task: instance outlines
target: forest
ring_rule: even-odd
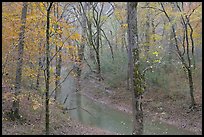
[[[8,135],[202,135],[202,2],[197,2],[2,2],[2,127],[2,135]]]

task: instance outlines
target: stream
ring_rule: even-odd
[[[118,110],[112,109],[106,105],[96,102],[89,98],[80,94],[75,92],[75,81],[70,75],[62,85],[61,92],[59,99],[60,102],[63,103],[68,94],[68,97],[64,106],[69,109],[73,110],[68,110],[69,116],[70,114],[71,119],[74,119],[86,125],[99,128],[117,133],[127,135],[131,135],[132,131],[132,115],[129,114]],[[147,119],[144,119],[144,134],[147,135],[169,135],[167,134],[176,135],[190,135],[195,134],[191,132],[183,129],[180,129],[171,125],[164,123],[160,121],[154,121],[149,118]],[[77,108],[75,109],[71,109],[73,108]]]

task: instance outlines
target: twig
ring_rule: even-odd
[[[106,35],[103,29],[101,27],[100,29],[103,33],[103,34],[106,39],[111,50],[112,58],[114,62],[114,57],[113,50],[111,44]]]
[[[96,118],[92,113],[85,109],[80,106],[76,106],[78,107],[70,108],[68,108],[62,109],[66,111],[67,110],[73,110],[79,108],[85,111],[93,117]]]
[[[63,103],[64,104],[65,104],[69,95],[68,93]]]
[[[87,110],[79,106],[79,108],[80,108],[88,113],[95,118],[97,118]]]
[[[53,2],[50,2],[50,4],[48,8],[47,7],[47,11],[50,11],[51,5],[52,7]]]
[[[164,10],[158,8],[147,6],[148,7],[143,6],[143,7],[140,8],[151,8],[155,10],[160,10],[158,11],[164,12]]]

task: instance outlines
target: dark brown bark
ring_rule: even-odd
[[[101,79],[101,70],[100,61],[100,57],[99,52],[96,52],[96,56],[97,66],[97,73],[99,78],[99,82]]]
[[[133,115],[133,130],[132,134],[136,135],[140,135],[143,134],[143,114],[141,96],[143,91],[142,87],[142,83],[141,74],[139,68],[139,53],[137,29],[137,2],[128,2],[127,4],[128,16],[127,20],[128,26],[128,43],[129,51],[128,55],[129,61],[130,68],[129,66],[130,72],[129,70],[130,82],[130,90],[132,93],[132,97]]]
[[[191,102],[190,108],[194,108],[196,104],[194,98],[194,93],[193,95],[194,89],[193,81],[192,74],[192,70],[190,69],[188,69],[188,73],[189,85],[190,92]]]
[[[100,82],[101,78],[101,73],[100,60],[100,51],[99,53],[100,42],[99,44],[100,40],[99,42],[100,34],[99,25],[98,27],[99,23],[97,26],[97,33],[96,46],[96,52],[95,50],[96,54],[97,68],[97,72],[99,79]]]
[[[49,42],[50,34],[49,36],[50,22],[50,12],[53,2],[49,2],[51,3],[48,5],[47,12],[47,20],[46,35],[46,83],[45,81],[46,86],[46,90],[45,97],[46,95],[45,102],[45,106],[46,110],[45,115],[45,121],[46,135],[49,135],[49,89],[50,73],[50,60],[49,62],[50,56]]]
[[[26,22],[27,8],[28,4],[29,3],[25,2],[23,4],[21,20],[21,25],[19,37],[18,50],[18,58],[16,71],[15,88],[15,100],[13,102],[12,111],[11,111],[13,115],[14,118],[20,118],[19,113],[19,101],[18,96],[21,91],[22,73],[23,60],[24,44],[25,27]]]

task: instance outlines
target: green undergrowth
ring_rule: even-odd
[[[111,53],[106,52],[105,51],[101,57],[101,68],[103,76],[104,76],[105,82],[107,84],[111,87],[115,88],[121,85],[121,83],[125,81],[127,78],[127,76],[128,60],[126,51],[122,51],[118,50],[114,52],[114,61],[112,58],[110,54]]]

